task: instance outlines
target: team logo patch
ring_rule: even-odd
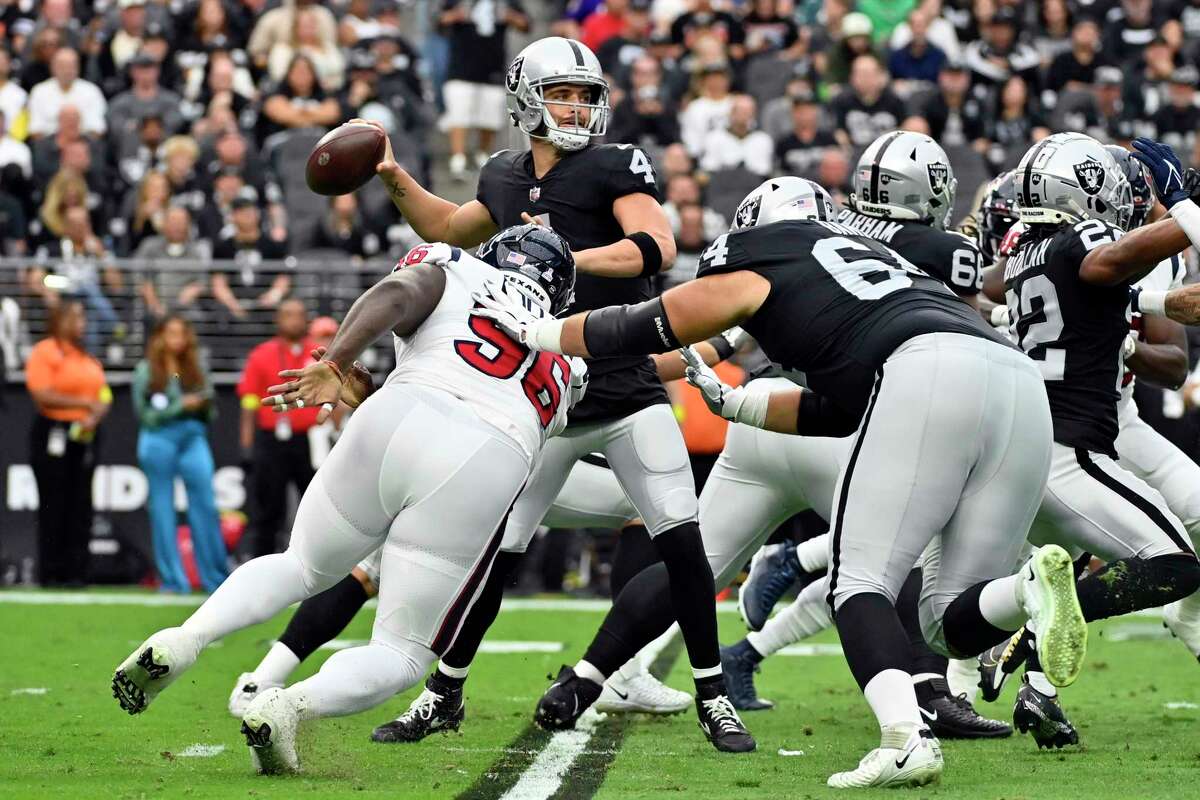
[[[944,163],[936,162],[927,165],[927,169],[930,187],[933,194],[936,195],[942,194],[947,188],[949,175],[949,165]]]
[[[1105,181],[1105,173],[1103,165],[1093,158],[1089,158],[1074,165],[1074,171],[1081,189],[1088,195],[1096,195],[1103,188]]]
[[[755,225],[759,216],[762,202],[762,195],[759,194],[745,200],[737,209],[735,213],[735,220],[737,228],[744,228],[751,227]]]
[[[515,92],[519,85],[521,77],[524,57],[522,56],[514,59],[507,71],[505,79],[506,88],[510,92]]]
[[[539,200],[541,193],[541,186],[535,186],[529,189],[529,198],[530,202],[536,202]]]

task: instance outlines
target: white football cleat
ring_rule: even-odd
[[[242,673],[239,677],[229,699],[228,708],[231,715],[236,718],[241,719],[246,712],[251,702],[261,693],[271,688],[283,688],[281,683],[257,680],[254,673]]]
[[[285,689],[273,688],[263,691],[252,701],[243,718],[241,730],[250,749],[252,764],[259,774],[278,774],[299,772],[299,760],[296,748],[296,735],[300,713],[300,707]]]
[[[172,683],[195,662],[200,650],[199,643],[181,628],[176,627],[162,630],[154,634],[128,656],[115,671],[112,681],[112,692],[122,708],[132,715],[143,712],[160,692]]]
[[[1068,553],[1058,545],[1048,545],[1038,549],[1027,564],[1022,567],[1016,591],[1018,602],[1029,617],[1031,627],[1035,631],[1039,661],[1048,680],[1056,687],[1069,686],[1077,679],[1086,653],[1087,627],[1078,602],[1073,563]]]
[[[938,780],[943,770],[943,760],[939,742],[928,728],[911,722],[884,727],[880,746],[868,753],[854,770],[834,774],[828,778],[827,785],[834,788],[906,787],[922,786]]]
[[[1167,605],[1163,609],[1163,623],[1170,631],[1173,636],[1179,639],[1196,658],[1200,661],[1200,620],[1186,620],[1181,613],[1181,604],[1185,601],[1179,600]]]
[[[636,712],[663,715],[682,713],[693,705],[693,698],[690,694],[666,686],[642,667],[635,675],[626,678],[622,674],[623,670],[615,673],[608,678],[595,705],[597,711],[609,713],[625,713]]]

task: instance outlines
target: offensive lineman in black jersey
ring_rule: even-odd
[[[1011,330],[1022,348],[1037,362],[1046,383],[1054,424],[1054,456],[1043,504],[1060,525],[1054,528],[1054,541],[1109,562],[1077,585],[1081,608],[1088,622],[1169,603],[1192,594],[1200,585],[1200,568],[1184,527],[1160,492],[1117,460],[1118,404],[1129,349],[1130,285],[1190,245],[1187,237],[1174,220],[1156,222],[1125,234],[1134,208],[1129,181],[1111,154],[1090,136],[1064,132],[1045,139],[1029,150],[1016,170],[1018,213],[1025,228],[1002,267]],[[1014,716],[1023,730],[1030,726],[1039,746],[1073,743],[1078,737],[1060,711],[1054,689],[1039,683],[1040,664],[1035,649],[1029,656]],[[1022,656],[1041,632],[1027,629],[1006,656]],[[996,694],[1004,676],[991,669],[992,686],[984,685],[985,697]],[[1021,658],[1005,658],[1004,673],[1016,668]]]
[[[921,718],[913,689],[907,639],[893,606],[898,590],[926,546],[935,541],[937,567],[927,572],[921,615],[928,641],[946,652],[973,655],[1031,618],[1054,633],[1039,643],[1057,684],[1069,684],[1079,675],[1087,633],[1076,601],[1070,558],[1060,547],[1046,547],[1015,575],[1010,576],[1040,500],[1050,457],[1051,420],[1042,382],[1034,365],[986,325],[977,313],[887,247],[835,221],[828,193],[814,183],[797,180],[767,182],[744,201],[737,224],[749,226],[720,237],[702,254],[698,278],[638,306],[611,307],[541,324],[510,298],[482,297],[480,312],[533,348],[595,356],[665,351],[741,323],[774,362],[804,374],[811,390],[758,393],[733,388],[708,399],[727,419],[782,432],[815,436],[857,427],[852,453],[840,476],[834,505],[830,597],[846,658],[882,728],[882,741],[854,770],[830,776],[829,785],[840,788],[921,784],[938,779],[943,768],[940,748]],[[630,639],[653,632],[626,625]],[[545,697],[563,693],[555,684]]]
[[[672,264],[675,252],[673,233],[658,201],[654,168],[642,150],[626,145],[591,144],[607,128],[608,86],[595,55],[576,40],[551,37],[530,44],[514,59],[506,75],[506,92],[513,122],[530,137],[530,150],[497,152],[482,169],[476,199],[459,206],[430,194],[396,164],[389,149],[377,169],[397,206],[422,238],[462,246],[476,245],[500,228],[534,219],[553,228],[572,248],[578,273],[573,311],[648,300],[651,276]],[[603,452],[655,543],[638,557],[658,553],[670,576],[671,599],[692,664],[702,730],[719,750],[752,751],[755,743],[727,700],[717,640],[714,581],[697,524],[697,501],[687,452],[665,392],[648,357],[616,355],[590,363],[587,397],[573,411],[567,431],[549,442],[508,519],[500,553],[481,594],[451,649],[443,655],[426,688],[436,696],[434,717],[458,716],[462,703],[462,685],[481,639],[498,611],[504,586],[576,460],[594,452]],[[596,700],[605,677],[585,659],[572,669],[565,666],[558,677]],[[548,729],[561,725],[554,715],[539,714],[537,722]],[[640,564],[613,571],[633,575]]]

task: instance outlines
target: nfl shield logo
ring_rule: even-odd
[[[1103,188],[1105,181],[1105,174],[1103,165],[1092,157],[1074,165],[1074,170],[1081,189],[1089,195],[1096,195]]]
[[[531,203],[535,203],[539,200],[541,192],[540,186],[534,186],[529,191],[529,199]]]
[[[737,209],[735,213],[735,226],[740,229],[754,226],[757,221],[761,207],[762,195],[758,194],[744,201]]]
[[[927,165],[927,169],[930,187],[933,194],[936,195],[942,194],[946,189],[949,175],[949,165],[942,163],[937,162]]]

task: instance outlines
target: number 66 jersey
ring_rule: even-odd
[[[878,369],[897,347],[911,338],[927,333],[956,333],[1012,345],[993,331],[975,310],[887,246],[850,227],[834,222],[795,220],[742,229],[718,237],[701,256],[698,276],[745,270],[759,274],[771,283],[770,293],[760,309],[741,326],[754,336],[769,358],[787,371],[803,372],[807,388],[832,400],[847,413],[860,417],[867,404]]]
[[[510,338],[490,320],[471,314],[476,305],[472,297],[475,292],[501,292],[505,273],[455,247],[452,256],[443,268],[446,274],[445,290],[438,304],[416,331],[405,337],[393,335],[397,364],[385,383],[413,383],[443,390],[459,398],[474,410],[480,418],[510,436],[532,460],[538,455],[546,438],[563,430],[571,401],[571,372],[579,376],[586,370],[583,360],[539,351],[533,351]],[[415,247],[395,268],[400,269],[422,262],[430,246]],[[542,310],[534,306],[533,314]]]
[[[1023,233],[1005,267],[1005,288],[1011,317],[1010,328],[1022,349],[1037,363],[1045,381],[1052,414],[1055,442],[1116,457],[1115,442],[1119,430],[1117,409],[1123,373],[1121,350],[1130,322],[1128,283],[1107,287],[1082,281],[1078,272],[1087,253],[1101,245],[1119,239],[1123,231],[1099,219],[1090,219],[1040,235],[1033,231]]]

